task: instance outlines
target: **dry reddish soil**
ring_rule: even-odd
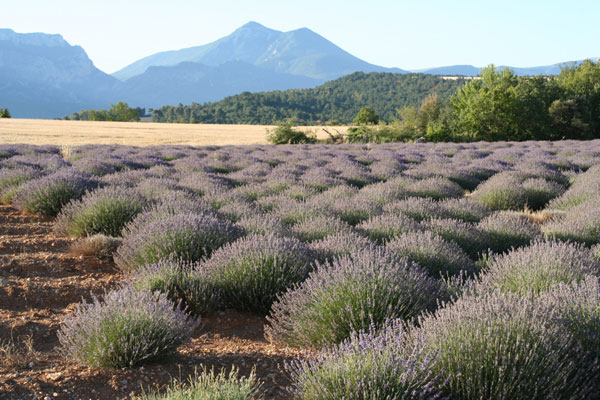
[[[138,369],[116,370],[84,367],[63,356],[57,334],[61,322],[83,298],[90,299],[92,294],[101,295],[105,290],[118,286],[124,277],[113,264],[90,257],[84,258],[68,254],[70,239],[58,237],[53,233],[52,220],[23,214],[11,207],[0,205],[0,341],[5,341],[12,337],[17,344],[31,335],[36,353],[22,367],[9,366],[0,359],[0,399],[114,399],[133,398],[143,390],[163,387],[173,378],[186,380],[196,369],[206,368],[227,369],[234,365],[240,369],[241,375],[248,375],[253,367],[263,384],[264,399],[285,399],[290,397],[285,390],[290,381],[282,370],[283,364],[297,356],[297,351],[268,343],[263,336],[264,318],[227,310],[203,319],[203,324],[195,333],[191,341],[181,346],[177,356],[163,363],[148,365]]]

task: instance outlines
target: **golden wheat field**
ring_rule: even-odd
[[[266,144],[266,129],[273,126],[257,125],[226,125],[204,124],[173,124],[142,122],[114,122],[48,120],[32,119],[0,119],[0,144],[22,143],[39,145],[48,144],[59,145],[114,144],[142,146],[159,145],[235,145]],[[319,139],[328,137],[323,127],[298,127],[303,130],[313,130]],[[328,128],[332,133],[341,132],[345,134],[347,127]]]

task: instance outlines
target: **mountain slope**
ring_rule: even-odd
[[[324,82],[307,77],[274,72],[240,61],[231,61],[216,67],[190,62],[183,62],[173,66],[166,66],[150,67],[142,74],[126,81],[121,88],[119,97],[130,104],[141,105],[152,108],[156,108],[169,104],[190,103],[194,102],[201,103],[220,100],[227,96],[231,96],[246,91],[256,92],[264,91],[314,87]]]
[[[232,61],[241,61],[276,72],[307,76],[314,79],[329,80],[357,71],[370,72],[405,72],[399,69],[393,69],[376,66],[351,55],[316,33],[306,28],[286,32],[282,32],[267,28],[255,22],[249,22],[229,35],[209,44],[183,49],[158,53],[139,60],[111,75],[124,81],[143,73],[151,66],[172,66],[184,62],[193,62],[213,66],[217,66]]]
[[[383,120],[390,121],[397,117],[397,109],[406,106],[419,105],[427,95],[436,93],[443,101],[452,95],[465,81],[461,79],[447,80],[432,75],[416,74],[366,73],[358,72],[326,83],[313,89],[302,89],[256,93],[244,93],[226,98],[218,102],[177,107],[167,106],[154,110],[153,120],[160,122],[192,122],[242,124],[271,124],[287,118],[296,118],[299,122],[314,123],[336,120],[342,123],[350,123],[360,108],[366,106],[372,107]]]
[[[114,89],[120,85],[119,81],[96,68],[81,47],[69,45],[60,35],[51,35],[39,33],[27,34],[20,34],[8,29],[0,29],[0,106],[8,108],[14,117],[52,118],[79,110],[83,107],[106,107],[112,99]]]

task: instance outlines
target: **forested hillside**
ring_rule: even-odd
[[[300,89],[255,93],[245,92],[214,103],[168,106],[153,110],[153,121],[162,122],[241,124],[270,124],[289,118],[295,118],[299,123],[315,124],[334,121],[344,124],[350,124],[361,107],[367,106],[373,108],[383,121],[391,121],[397,117],[397,110],[406,106],[420,105],[427,96],[435,93],[443,102],[456,92],[458,87],[462,86],[465,81],[461,79],[453,80],[445,80],[438,76],[418,74],[370,73],[357,72],[326,83],[313,89]]]

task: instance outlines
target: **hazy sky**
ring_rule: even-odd
[[[600,0],[465,0],[394,1],[390,0],[327,0],[277,1],[273,0],[219,1],[167,0],[4,0],[0,15],[0,28],[10,28],[21,33],[33,32],[60,33],[69,43],[82,46],[96,65],[105,72],[111,73],[142,57],[161,51],[206,44],[228,34],[251,19],[271,28],[284,31],[308,27],[357,57],[378,65],[411,69],[458,64],[532,66],[600,56]]]

